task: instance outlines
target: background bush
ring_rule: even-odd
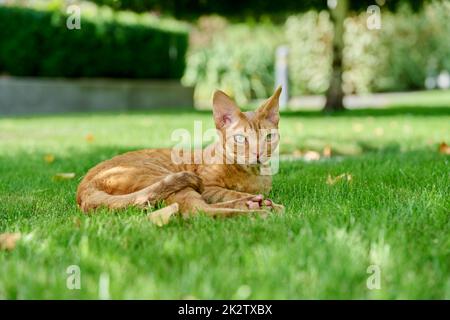
[[[220,28],[211,28],[212,20],[219,18],[212,17],[200,19],[193,34],[207,30],[208,39],[199,41],[196,37],[191,37],[191,45],[188,55],[188,65],[184,79],[186,84],[196,85],[197,100],[209,101],[211,93],[217,87],[224,88],[237,97],[240,103],[246,103],[251,99],[267,96],[274,86],[274,63],[276,46],[286,43],[290,49],[289,62],[290,94],[294,96],[305,94],[323,94],[327,91],[331,67],[332,25],[327,11],[310,11],[301,14],[289,16],[284,24],[277,25],[266,22],[261,26],[251,24],[226,24],[225,19]],[[345,23],[345,40],[343,86],[346,94],[374,92],[399,91],[423,89],[427,76],[434,77],[443,70],[450,71],[450,3],[445,1],[436,1],[426,5],[420,12],[414,12],[406,7],[400,8],[395,14],[382,10],[382,26],[380,30],[368,30],[366,24],[366,12],[348,17]]]
[[[172,22],[166,22],[150,16],[124,12],[115,13],[106,7],[101,10],[91,7],[91,11],[83,10],[80,30],[69,30],[66,26],[66,16],[59,10],[38,10],[23,8],[0,6],[0,73],[21,76],[67,77],[106,77],[129,78],[179,78],[183,75],[185,67],[185,55],[188,44],[188,33],[186,28]]]
[[[191,31],[186,71],[185,54],[188,46],[187,25],[173,20],[159,18],[154,14],[138,14],[122,11],[116,12],[107,7],[98,8],[91,3],[91,8],[83,8],[82,30],[70,31],[65,26],[65,17],[58,8],[48,11],[38,11],[0,7],[0,72],[16,75],[38,76],[97,77],[158,78],[180,78],[184,72],[183,83],[195,86],[195,100],[209,105],[213,89],[221,88],[233,95],[241,105],[253,99],[264,98],[274,89],[274,76],[275,51],[278,45],[287,44],[290,49],[289,64],[290,94],[294,96],[309,94],[322,94],[327,90],[331,68],[331,55],[332,27],[328,11],[310,11],[300,14],[291,15],[285,20],[278,19],[276,23],[261,17],[255,19],[250,17],[244,22],[235,23],[218,16],[204,16],[190,23]],[[404,7],[393,13],[382,9],[382,29],[369,31],[366,26],[366,13],[354,14],[346,19],[343,84],[345,94],[423,89],[426,77],[435,77],[443,70],[450,70],[450,3],[446,1],[432,1],[417,12]],[[99,0],[98,2],[121,8],[131,8],[145,2]],[[210,7],[230,5],[221,2],[199,1]],[[148,0],[145,8],[158,9],[158,1]],[[190,1],[165,2],[165,7],[172,5],[181,5]],[[59,0],[54,0],[46,3],[65,3]]]
[[[186,72],[183,79],[186,84],[195,86],[195,100],[209,103],[213,90],[219,88],[234,96],[238,103],[247,103],[250,98],[264,98],[273,88],[274,52],[277,44],[281,44],[276,27],[269,25],[250,26],[245,24],[236,24],[230,25],[222,18],[214,16],[201,18],[191,34],[191,50],[188,59]]]
[[[332,37],[333,28],[327,11],[318,12],[314,11],[310,11],[303,14],[290,16],[285,23],[283,33],[279,36],[284,36],[285,41],[290,49],[289,58],[290,94],[294,95],[316,93],[324,93],[328,87],[332,64]]]
[[[139,12],[150,11],[157,11],[172,14],[178,17],[185,18],[194,18],[200,15],[207,14],[218,14],[228,16],[235,16],[239,17],[246,16],[250,16],[254,17],[269,14],[283,14],[287,12],[296,12],[304,10],[313,6],[318,9],[326,9],[327,5],[326,1],[320,0],[289,0],[267,1],[255,0],[233,1],[203,0],[90,0],[96,3],[113,7],[117,9],[128,9]]]
[[[217,14],[240,18],[245,16],[250,17],[260,17],[270,14],[271,16],[278,15],[282,16],[290,13],[301,12],[310,9],[319,10],[324,10],[328,9],[327,0],[287,0],[267,1],[255,0],[233,1],[203,0],[90,0],[96,3],[113,7],[117,9],[129,9],[135,11],[155,11],[172,14],[178,17],[185,18],[194,18],[200,15],[209,14]],[[416,10],[420,8],[423,0],[389,0],[383,2],[383,8],[395,9],[405,1]],[[349,2],[350,9],[355,11],[366,10],[368,6],[382,1],[364,0],[353,0]]]

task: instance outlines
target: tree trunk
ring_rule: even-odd
[[[329,88],[326,94],[326,102],[324,111],[329,112],[345,110],[343,102],[344,94],[342,88],[343,57],[344,43],[344,21],[348,11],[348,0],[337,0],[337,4],[335,8],[330,8],[332,22],[334,27],[332,60],[332,71]]]

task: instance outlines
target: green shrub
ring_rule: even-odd
[[[442,70],[450,71],[450,3],[445,1],[440,2],[436,1],[426,6],[422,13],[416,14],[405,8],[395,15],[391,14],[383,15],[383,25],[382,29],[385,35],[380,35],[380,44],[377,49],[377,56],[378,60],[377,73],[373,80],[370,90],[375,91],[390,91],[399,90],[422,89],[427,76],[435,76]]]
[[[0,6],[0,73],[21,76],[67,77],[106,77],[129,78],[179,78],[183,75],[185,67],[185,55],[188,44],[188,34],[186,28],[169,22],[160,21],[147,15],[140,15],[124,12],[114,13],[106,8],[89,13],[82,10],[81,29],[69,30],[66,26],[66,15],[59,10],[38,10],[27,8]]]
[[[200,41],[191,38],[191,45],[188,55],[188,66],[183,80],[188,84],[196,85],[196,101],[210,101],[211,92],[216,88],[221,88],[236,96],[239,103],[247,103],[252,99],[267,96],[274,87],[274,58],[277,45],[287,44],[290,50],[289,59],[290,95],[295,96],[307,94],[324,94],[328,88],[331,65],[332,25],[327,11],[311,11],[290,16],[282,26],[266,24],[261,25],[227,24],[223,18],[220,28],[206,28],[202,25],[212,26],[215,18],[201,18],[193,32],[206,35],[207,39]],[[382,11],[382,25],[380,30],[368,30],[366,24],[367,15],[365,12],[347,17],[345,23],[345,38],[343,88],[346,94],[424,89],[426,76],[435,76],[442,70],[450,70],[450,2],[434,1],[418,12],[414,12],[405,7],[394,13]]]
[[[329,76],[331,72],[331,64],[332,26],[328,12],[324,11],[320,12],[310,11],[303,14],[289,17],[285,24],[285,40],[290,50],[289,57],[290,95],[296,95],[314,93],[322,93],[327,90],[329,83]]]
[[[189,85],[195,85],[195,98],[198,103],[209,103],[213,90],[219,88],[234,96],[237,102],[242,104],[247,103],[249,99],[264,98],[273,91],[273,75],[275,50],[277,45],[282,43],[282,29],[269,24],[255,27],[244,24],[228,25],[219,21],[225,21],[215,17],[203,17],[199,22],[196,29],[191,34],[191,47],[188,57],[187,67],[183,82]],[[214,24],[219,25],[214,28]]]
[[[420,12],[414,12],[406,7],[400,8],[396,13],[382,12],[382,25],[380,30],[368,30],[366,24],[367,16],[365,12],[358,15],[348,17],[345,22],[345,36],[343,88],[347,94],[356,93],[414,90],[424,88],[426,76],[434,76],[442,70],[450,70],[450,3],[443,1],[436,1],[426,5]],[[291,93],[295,95],[304,94],[321,94],[326,91],[330,74],[332,25],[327,13],[308,12],[304,14],[292,16],[285,22],[286,41],[291,49],[290,66]]]
[[[153,10],[176,15],[178,17],[194,17],[206,14],[219,14],[227,16],[236,16],[234,17],[250,16],[255,17],[270,14],[282,14],[301,11],[313,6],[317,9],[326,9],[327,5],[326,1],[318,0],[289,0],[267,1],[256,0],[234,1],[202,0],[89,0],[98,4],[111,6],[117,9],[127,9],[140,12],[149,11]]]
[[[127,9],[140,12],[149,11],[158,11],[164,13],[174,14],[178,17],[196,17],[207,14],[218,14],[230,17],[259,17],[267,15],[276,16],[282,16],[289,14],[306,11],[310,9],[319,11],[328,9],[327,0],[287,0],[267,1],[255,0],[233,1],[203,0],[89,0],[98,4],[111,6],[117,9]],[[385,8],[394,9],[406,2],[416,10],[420,8],[424,1],[422,0],[389,0],[383,2],[382,6]],[[352,0],[348,3],[351,10],[356,11],[365,10],[370,5],[382,2],[379,0]]]

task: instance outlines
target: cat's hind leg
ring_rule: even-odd
[[[100,189],[96,186],[95,181],[89,183],[89,185],[78,192],[77,201],[81,209],[86,212],[104,206],[111,209],[117,209],[124,208],[128,206],[132,206],[145,207],[158,201],[164,200],[174,193],[178,191],[189,187],[200,192],[203,190],[203,185],[200,177],[191,172],[184,171],[170,174],[159,181],[138,191],[129,194],[113,195],[106,192]]]

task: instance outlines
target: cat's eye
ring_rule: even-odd
[[[235,142],[240,143],[244,143],[246,141],[246,137],[244,135],[236,134],[238,135],[234,135],[234,138]]]
[[[275,139],[276,138],[276,134],[274,133],[270,133],[266,135],[266,141],[271,141]]]

